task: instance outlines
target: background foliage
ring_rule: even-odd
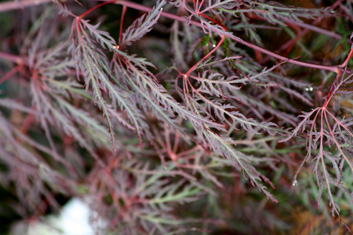
[[[16,0],[12,2],[16,10],[6,10],[6,1],[0,1],[0,218],[2,224],[22,220],[35,221],[42,215],[55,212],[72,197],[82,197],[97,213],[93,221],[97,221],[97,215],[110,222],[102,233],[131,234],[280,234],[285,233],[302,234],[347,233],[353,228],[352,181],[353,172],[352,151],[352,63],[349,59],[352,54],[353,9],[352,1],[267,1],[263,0],[201,1],[157,1],[112,1],[101,5],[99,1],[47,1],[42,5],[21,7]],[[3,234],[9,228],[1,226]]]

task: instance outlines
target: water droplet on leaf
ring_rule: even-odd
[[[297,185],[297,180],[295,180],[292,185],[294,187],[298,186]]]

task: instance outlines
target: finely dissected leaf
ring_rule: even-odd
[[[349,119],[348,122],[338,120],[335,116],[334,116],[325,108],[317,108],[300,116],[304,118],[293,131],[291,136],[281,141],[286,141],[299,133],[297,132],[305,132],[308,125],[310,127],[308,133],[309,137],[307,141],[308,143],[307,148],[308,152],[304,160],[301,164],[295,176],[295,178],[305,162],[310,158],[313,152],[312,149],[316,152],[316,156],[314,157],[315,165],[314,170],[317,180],[317,184],[319,188],[318,197],[319,202],[324,188],[327,190],[330,203],[329,203],[332,208],[332,215],[336,214],[339,215],[340,207],[335,201],[331,186],[337,187],[344,191],[347,191],[346,187],[341,184],[342,176],[343,162],[347,163],[353,174],[352,161],[345,151],[351,151],[352,147],[350,145],[346,146],[342,144],[352,137],[353,137],[351,130],[349,129],[352,123]],[[330,163],[336,175],[334,179],[327,164]],[[330,149],[328,152],[324,149],[328,145]],[[331,124],[331,120],[335,120],[334,125]],[[343,132],[339,131],[342,127],[345,131]],[[338,128],[339,132],[335,132]],[[310,118],[314,115],[313,119]]]
[[[279,203],[272,194],[267,191],[265,186],[260,183],[263,179],[268,183],[269,181],[257,171],[254,167],[250,165],[246,156],[242,153],[235,150],[231,145],[231,140],[223,138],[209,131],[210,145],[211,149],[212,149],[217,153],[224,156],[229,159],[234,161],[238,169],[245,172],[245,177],[248,177],[251,183],[255,186],[269,198],[273,201]]]
[[[246,84],[250,80],[245,79],[241,79],[237,76],[233,76],[225,78],[221,73],[211,73],[208,71],[204,71],[202,75],[197,77],[191,76],[192,78],[196,80],[200,83],[200,87],[198,89],[199,92],[205,93],[209,95],[214,95],[218,97],[224,96],[224,95],[221,89],[227,89],[231,90],[235,89],[237,90],[241,88],[241,86]]]
[[[171,113],[173,117],[174,112],[178,113],[182,118],[189,120],[197,125],[198,123],[202,122],[206,123],[211,126],[220,129],[223,127],[220,124],[213,122],[206,117],[202,117],[196,114],[189,111],[180,104],[176,102],[174,98],[168,94],[164,87],[157,83],[155,77],[146,71],[141,71],[133,65],[131,63],[129,66],[133,79],[128,74],[128,78],[130,78],[130,83],[137,83],[138,89],[142,89],[141,93],[146,90],[150,100],[151,98],[154,102],[162,106],[165,111],[166,109],[168,117]]]
[[[290,6],[279,1],[189,0],[163,0],[140,3],[125,1],[87,1],[82,5],[72,4],[68,1],[52,1],[60,4],[60,12],[54,4],[27,8],[36,1],[23,1],[23,10],[0,18],[0,22],[11,21],[1,29],[0,74],[0,184],[16,198],[8,203],[16,213],[24,218],[38,217],[60,206],[56,199],[78,197],[87,202],[93,211],[91,221],[97,226],[95,233],[110,234],[153,234],[216,233],[228,232],[253,234],[259,231],[299,233],[292,230],[294,222],[301,233],[310,225],[311,230],[320,233],[334,230],[333,222],[327,227],[323,226],[329,212],[342,217],[342,221],[352,221],[347,216],[352,209],[353,141],[352,83],[350,33],[353,10],[350,1],[336,1],[328,9],[325,1],[301,1],[293,4],[301,7]],[[290,201],[292,205],[305,206],[321,215],[314,220],[288,213],[288,205],[277,207],[271,206],[263,195],[274,202]],[[302,159],[293,177],[292,188],[300,184],[300,198],[293,198],[297,190],[288,190],[297,159]],[[0,13],[9,9],[20,4],[0,3]],[[293,216],[305,219],[305,227],[293,220]],[[323,203],[316,207],[309,199],[313,196]],[[132,8],[146,14],[132,14]]]
[[[240,2],[235,1],[231,0],[227,0],[223,1],[219,0],[213,1],[209,0],[207,3],[207,5],[203,10],[202,8],[202,12],[211,12],[214,14],[220,14],[221,9],[225,9],[230,10],[236,7],[238,7],[242,5],[242,3]]]
[[[114,130],[111,118],[114,116],[119,117],[110,106],[110,101],[103,96],[105,92],[112,100],[113,107],[117,104],[126,112],[134,125],[138,137],[141,138],[142,130],[147,128],[139,111],[130,94],[122,89],[120,84],[115,84],[109,74],[110,67],[104,54],[100,50],[99,48],[93,49],[92,40],[84,30],[84,27],[76,20],[72,25],[78,25],[77,32],[71,36],[74,41],[74,45],[72,49],[73,56],[77,62],[76,69],[77,73],[81,72],[83,73],[86,85],[86,91],[92,86],[94,97],[94,101],[101,109],[107,121],[112,140],[114,140]],[[100,42],[102,46],[112,47],[113,39],[108,34],[97,31],[97,27],[91,27],[86,21],[84,25],[95,38]],[[124,123],[122,124],[126,125],[128,124]]]
[[[166,0],[159,0],[148,14],[145,14],[133,22],[126,30],[122,36],[122,40],[120,43],[123,45],[129,45],[133,42],[138,40],[144,36],[146,34],[151,31],[153,26],[157,21],[159,19],[160,15],[163,10],[163,6],[166,4]]]

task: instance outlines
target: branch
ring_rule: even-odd
[[[7,52],[1,52],[0,50],[0,59],[4,59],[8,61],[14,62],[18,64],[23,64],[28,65],[28,60],[27,58],[23,58],[19,56],[6,53]]]
[[[324,70],[334,72],[337,74],[340,73],[341,69],[339,65],[333,66],[328,66],[305,62],[285,57],[258,46],[249,42],[245,41],[237,36],[231,35],[225,31],[225,36],[233,40],[234,41],[244,45],[254,50],[262,53],[277,59],[293,64],[305,67]],[[21,8],[27,7],[31,5],[36,5],[49,2],[52,0],[26,0],[28,1],[23,1],[19,4],[14,2],[9,2],[0,4],[0,12],[3,11]],[[117,4],[138,10],[148,12],[152,10],[150,7],[144,6],[133,2],[122,0],[110,1],[112,0],[102,0],[105,2],[113,3]],[[187,23],[186,19],[180,16],[165,12],[162,12],[161,15],[162,16],[178,21],[182,22]],[[190,21],[189,24],[202,28],[201,23],[196,21]],[[211,30],[217,33],[213,27]]]
[[[32,5],[37,5],[47,3],[53,1],[51,0],[27,0],[23,1],[13,1],[5,2],[0,4],[0,12],[6,12],[8,11],[21,9],[22,10],[27,7],[34,6]]]
[[[340,69],[338,66],[328,66],[304,62],[289,58],[280,55],[258,46],[249,42],[245,41],[242,39],[236,36],[228,34],[224,35],[231,39],[236,42],[237,42],[262,53],[283,61],[301,66],[305,67],[325,70],[330,71],[337,73],[339,73]],[[149,12],[151,8],[135,3],[127,1],[121,0],[123,1],[117,1],[116,4],[123,5],[137,10]],[[162,12],[161,15],[162,16],[178,21],[182,22],[187,23],[186,19],[180,16],[165,12]],[[193,21],[188,22],[192,25],[202,28],[201,22]],[[212,28],[211,30],[216,33],[217,33],[215,29]]]
[[[280,18],[284,21],[284,22],[297,25],[308,30],[310,30],[318,33],[323,34],[328,36],[339,40],[342,39],[342,36],[334,32],[326,30],[311,24],[307,24],[303,22],[300,22],[296,21],[283,17]]]

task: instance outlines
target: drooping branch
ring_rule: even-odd
[[[270,51],[254,44],[246,41],[236,36],[227,33],[225,36],[233,40],[234,41],[244,45],[252,49],[280,60],[293,64],[309,68],[320,69],[337,73],[341,70],[339,66],[328,66],[311,63],[301,61],[285,57]],[[152,8],[135,3],[127,1],[121,0],[122,1],[117,0],[115,4],[123,5],[135,9],[142,11],[149,12]],[[175,20],[186,23],[188,22],[185,18],[166,12],[162,12],[161,15],[162,16]],[[202,26],[200,22],[194,21],[189,21],[190,24],[201,28]],[[211,27],[212,32],[216,32],[216,30]]]
[[[224,32],[225,36],[236,42],[246,46],[254,50],[262,53],[282,61],[304,67],[324,70],[333,72],[339,74],[342,69],[339,65],[329,66],[305,62],[283,56],[246,41],[238,37],[233,35],[228,32]],[[29,0],[21,2],[20,4],[13,2],[9,2],[0,4],[0,12],[7,11],[20,8],[21,7],[25,7],[37,4],[40,4],[49,2],[52,0]],[[104,0],[104,2],[113,3],[121,5],[138,10],[148,12],[152,10],[150,7],[144,6],[140,4],[128,1],[122,0],[118,0],[114,1],[110,0]],[[162,12],[161,16],[178,21],[186,23],[188,21],[186,19],[180,16],[170,13],[166,12]],[[188,22],[190,24],[201,28],[202,26],[200,22],[194,21],[192,20]],[[215,28],[211,28],[211,31],[216,32]]]
[[[5,2],[0,4],[0,12],[5,12],[13,10],[23,9],[27,7],[34,6],[50,2],[53,0],[27,0],[25,1],[13,1]]]

